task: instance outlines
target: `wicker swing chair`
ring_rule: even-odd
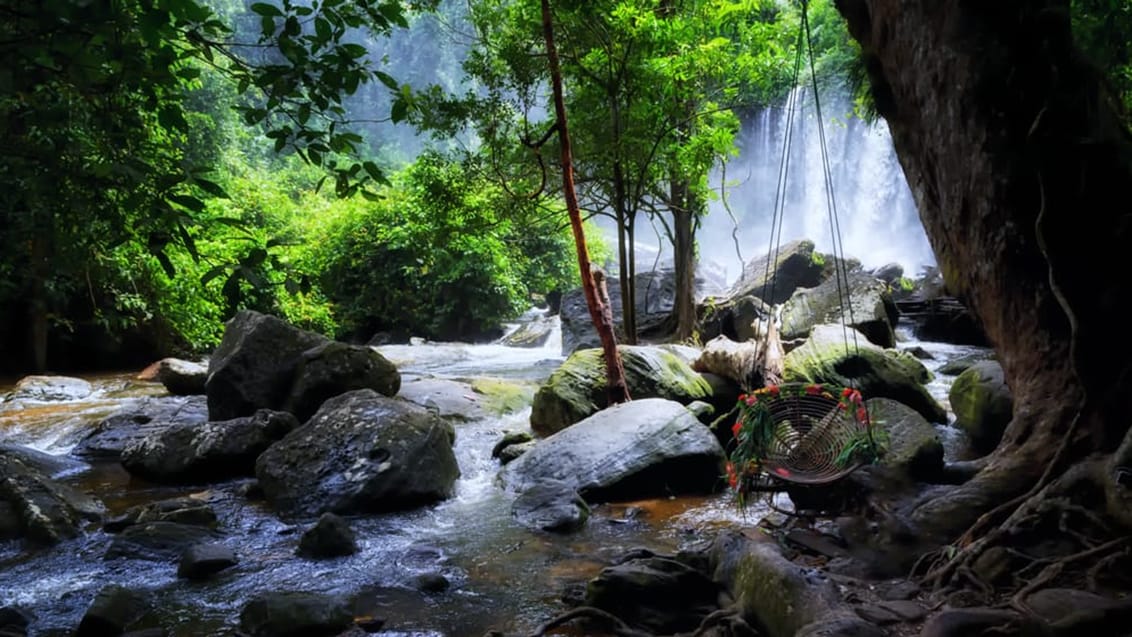
[[[777,384],[782,375],[781,361],[775,361],[774,354],[782,350],[772,316],[768,328],[762,331],[763,381],[769,385],[740,396],[740,416],[733,430],[737,445],[728,468],[731,485],[741,490],[776,490],[776,481],[805,486],[827,485],[839,481],[864,464],[874,461],[880,453],[867,410],[859,391],[853,387],[825,387],[815,384]],[[820,105],[806,4],[803,0],[794,71],[794,83],[797,87],[803,51],[809,52],[809,64],[824,173],[827,206],[833,245],[839,302],[843,322],[854,323],[848,289],[848,284]],[[771,264],[778,264],[787,179],[789,151],[798,92],[793,91],[787,105],[787,118],[771,234],[762,299],[774,298],[775,279],[770,270]],[[846,346],[857,350],[855,330],[845,328]],[[736,466],[736,458],[747,466]]]

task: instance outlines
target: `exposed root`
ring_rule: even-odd
[[[1112,552],[1117,549],[1116,554],[1122,554],[1125,550],[1130,538],[1121,537],[1090,549],[1078,552],[1061,558],[1041,560],[1037,563],[1046,563],[1046,565],[1038,576],[1021,588],[1012,596],[1010,605],[1019,612],[1030,613],[1031,611],[1024,600],[1032,593],[1051,583],[1071,563],[1081,560]]]
[[[608,627],[616,637],[656,637],[652,634],[634,629],[619,618],[599,608],[587,606],[582,606],[563,613],[542,624],[535,632],[531,633],[528,637],[543,637],[548,631],[578,619],[588,619],[600,622]]]

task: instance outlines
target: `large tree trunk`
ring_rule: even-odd
[[[1084,62],[1072,44],[1067,1],[1048,0],[976,2],[953,0],[835,0],[865,56],[878,111],[886,119],[925,228],[949,288],[968,303],[994,345],[1015,399],[1015,418],[985,468],[950,497],[932,500],[917,509],[916,521],[945,535],[958,533],[998,501],[1026,492],[1042,475],[1069,430],[1076,432],[1062,466],[1095,451],[1110,452],[1126,434],[1132,413],[1132,338],[1117,307],[1132,291],[1125,255],[1132,229],[1128,208],[1132,198],[1129,139],[1099,73]]]
[[[594,273],[589,259],[578,201],[574,184],[572,155],[559,62],[553,35],[553,23],[549,0],[541,0],[543,28],[551,77],[557,128],[560,144],[564,194],[574,236],[583,289],[592,321],[601,340],[607,375],[607,392],[609,405],[625,402],[630,399],[622,363],[617,346],[610,309],[607,302],[603,304],[599,298],[595,285]]]

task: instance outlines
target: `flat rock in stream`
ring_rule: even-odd
[[[5,401],[30,401],[41,402],[72,401],[81,400],[90,396],[94,390],[91,383],[83,379],[65,376],[45,375],[32,375],[21,378],[16,384],[13,390],[5,397]]]
[[[114,538],[104,555],[105,559],[135,559],[175,563],[190,546],[218,540],[220,535],[206,527],[168,522],[149,522],[128,527]]]
[[[0,444],[0,457],[13,457],[18,459],[28,466],[54,479],[88,469],[90,465],[79,460],[66,456],[50,454],[23,445],[11,444]]]
[[[82,458],[117,460],[125,447],[149,435],[157,433],[172,425],[194,425],[206,422],[208,418],[206,401],[203,396],[184,397],[150,397],[126,400],[117,412],[100,421],[72,450],[72,454]]]
[[[709,492],[719,486],[723,450],[711,431],[680,403],[664,399],[648,398],[629,402],[605,409],[536,443],[530,450],[503,468],[499,478],[508,487],[521,492],[543,483],[561,482],[576,490],[589,501],[620,500],[682,493]]]
[[[55,481],[39,470],[13,455],[0,455],[0,504],[5,504],[0,509],[0,529],[6,529],[6,534],[24,538],[37,544],[52,545],[64,540],[78,536],[88,522],[100,520],[105,509],[99,501],[67,485]]]
[[[240,630],[251,637],[331,637],[337,635],[351,626],[354,620],[350,607],[345,600],[330,595],[294,592],[290,593],[268,593],[255,598],[246,605],[240,615]]]

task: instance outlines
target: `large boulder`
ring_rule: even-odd
[[[576,351],[554,372],[535,394],[530,419],[532,430],[543,436],[553,434],[595,413],[608,405],[604,359],[600,348]],[[631,398],[663,398],[685,404],[710,398],[711,386],[690,365],[684,358],[664,348],[644,346],[618,346]]]
[[[50,478],[43,472],[14,455],[0,454],[0,516],[0,528],[7,529],[6,534],[25,538],[32,543],[44,545],[54,545],[66,539],[77,537],[88,522],[100,520],[105,510],[101,503],[95,499]]]
[[[539,442],[530,450],[504,467],[499,478],[509,488],[522,492],[549,481],[559,481],[579,492],[587,501],[618,500],[692,492],[708,492],[718,487],[723,450],[711,431],[680,403],[657,398],[645,398],[607,408]]]
[[[1012,395],[1005,381],[1002,368],[998,362],[989,360],[975,363],[957,376],[949,391],[949,400],[956,417],[956,426],[966,431],[973,447],[980,452],[988,453],[996,447],[1013,415],[1013,402]]]
[[[270,446],[299,425],[292,413],[262,409],[251,416],[216,422],[173,425],[131,443],[122,451],[121,460],[123,467],[132,474],[155,482],[174,483],[212,482],[239,476],[253,476],[257,457]]]
[[[856,328],[871,342],[883,347],[892,347],[896,344],[893,327],[898,317],[898,311],[885,283],[864,272],[850,272],[841,280],[837,277],[828,279],[815,287],[798,289],[783,306],[781,317],[781,337],[785,340],[807,337],[815,325],[844,323]],[[847,304],[842,308],[842,299],[847,299]]]
[[[111,460],[119,458],[124,448],[148,436],[156,434],[171,426],[192,426],[204,423],[209,418],[204,396],[130,399],[125,402],[118,411],[102,420],[76,444],[71,453],[79,457]]]
[[[872,398],[866,402],[873,424],[885,432],[888,442],[886,453],[880,462],[881,466],[892,468],[899,473],[913,479],[929,481],[939,477],[943,470],[944,462],[944,449],[937,430],[916,411],[897,401],[885,398]]]
[[[337,343],[312,332],[301,330],[275,317],[246,310],[240,312],[228,322],[222,340],[210,360],[206,387],[210,420],[225,420],[250,415],[260,408],[290,410],[302,419],[317,409],[324,399],[355,389],[367,388],[392,396],[400,387],[400,375],[389,361],[371,348]]]
[[[326,399],[355,389],[371,389],[385,396],[396,396],[401,384],[401,377],[396,367],[382,355],[370,347],[349,345],[341,342],[328,342],[303,352],[296,367],[292,385],[282,409],[294,413],[302,422],[314,414]]]
[[[408,402],[385,397],[372,390],[364,389],[346,393],[326,401],[317,413],[304,424],[267,449],[256,462],[256,475],[267,499],[280,514],[291,516],[312,516],[327,512],[343,514],[373,512],[404,508],[448,497],[460,472],[452,448],[455,433],[452,427],[428,410]]]
[[[122,634],[149,611],[152,605],[149,592],[130,589],[114,584],[108,584],[98,591],[84,615],[75,633],[75,637],[103,637]]]
[[[477,378],[467,382],[448,379],[427,377],[411,379],[402,385],[398,397],[433,411],[442,418],[456,422],[470,421],[517,412],[528,406],[534,393],[534,387],[530,384],[491,378]]]
[[[890,398],[911,407],[932,423],[945,423],[947,419],[946,411],[925,389],[924,384],[931,380],[931,374],[918,359],[908,353],[884,349],[871,343],[858,331],[839,325],[820,325],[814,327],[806,343],[786,354],[784,380],[788,382],[816,383],[856,388],[867,398],[881,397]]]
[[[777,251],[777,259],[769,254],[747,263],[740,277],[732,286],[728,297],[754,296],[772,304],[781,304],[791,297],[798,288],[812,288],[818,286],[825,276],[825,257],[816,253],[814,243],[806,238],[790,242],[779,247]]]

